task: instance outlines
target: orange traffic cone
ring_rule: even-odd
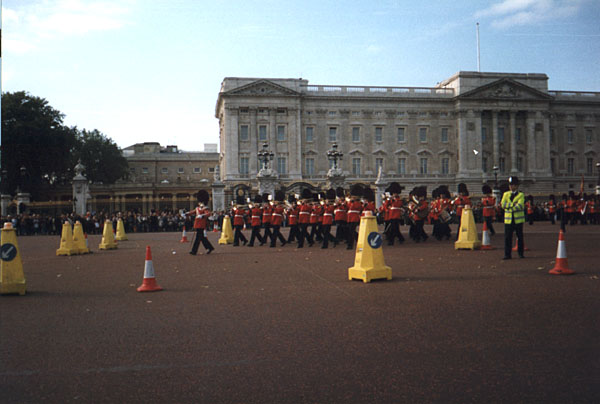
[[[514,252],[518,251],[518,238],[515,239],[515,244],[512,250]],[[524,243],[524,251],[530,251],[530,250]]]
[[[146,246],[146,255],[145,268],[143,282],[141,286],[137,288],[137,292],[150,292],[163,290],[164,289],[157,285],[155,278],[154,268],[153,266],[150,246]]]
[[[185,243],[190,241],[187,239],[187,235],[185,227],[183,229],[182,237],[180,241],[180,243]]]
[[[480,249],[483,250],[492,250],[496,248],[491,245],[489,230],[487,226],[487,224],[484,220],[483,225],[482,244]]]
[[[566,250],[565,238],[563,230],[561,229],[559,234],[559,238],[558,242],[556,262],[554,268],[548,272],[554,275],[568,275],[576,273],[568,267],[567,253]]]

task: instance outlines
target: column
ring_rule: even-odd
[[[492,125],[493,147],[493,165],[499,167],[500,147],[499,143],[498,126],[498,111],[492,111]]]
[[[258,141],[257,114],[257,108],[249,108],[250,120],[250,125],[249,129],[250,143],[249,167],[249,172],[253,178],[258,171],[257,167],[258,167],[257,153],[261,146],[261,142]]]
[[[483,111],[478,111],[474,111],[475,129],[475,137],[474,141],[475,145],[475,149],[479,152],[477,155],[474,155],[475,161],[475,166],[474,168],[476,172],[482,172],[483,147],[481,132],[482,122],[482,115]]]
[[[542,168],[546,176],[552,176],[551,168],[550,163],[550,128],[549,112],[544,111],[543,115],[543,137],[542,135],[543,143],[543,152],[544,160],[542,160]],[[555,163],[558,164],[558,161]]]
[[[458,176],[465,176],[467,167],[467,129],[465,113],[464,111],[459,111],[458,118]]]
[[[177,211],[177,195],[175,192],[172,196],[172,209],[174,212]]]
[[[536,120],[534,119],[535,111],[526,111],[526,125],[527,147],[527,175],[535,175],[535,171],[537,171],[537,163],[535,131],[535,124]],[[543,147],[543,144],[538,146]]]
[[[239,176],[239,151],[238,128],[238,108],[226,107],[225,111],[227,116],[226,122],[224,130],[225,131],[226,149],[225,158],[226,162],[225,166],[226,168],[226,172],[224,176],[225,179],[229,179]]]
[[[517,147],[515,135],[516,133],[516,111],[510,111],[509,124],[510,132],[508,136],[510,140],[511,162],[511,173],[515,173],[518,172],[517,167]]]
[[[277,149],[277,143],[276,138],[277,140],[276,127],[276,120],[277,108],[268,108],[269,118],[269,128],[267,136],[269,145],[269,149],[273,152],[274,156],[273,157],[273,161],[271,161],[271,169],[277,171],[277,160],[278,156]]]

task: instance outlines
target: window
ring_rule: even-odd
[[[360,111],[352,111],[352,116],[360,116]]]
[[[588,175],[592,175],[593,173],[593,159],[591,158],[587,158],[586,163],[586,171]]]
[[[568,144],[572,144],[574,140],[574,136],[573,129],[568,129],[567,132],[567,138]]]
[[[381,127],[375,127],[375,141],[378,142],[382,142],[383,140],[383,128]]]
[[[241,125],[240,128],[240,141],[248,141],[249,139],[249,129],[248,125]]]
[[[445,158],[447,157],[441,159],[441,173],[444,174],[449,174],[449,158]]]
[[[313,142],[314,136],[314,128],[312,127],[306,127],[306,132],[305,130],[306,138],[306,142]]]
[[[336,116],[337,112],[336,114],[336,111],[328,111],[329,116]]]
[[[487,129],[486,127],[482,127],[481,130],[481,139],[482,143],[485,143],[487,140]]]
[[[556,159],[552,158],[550,160],[550,167],[551,173],[555,174],[555,160]]]
[[[201,173],[201,168],[199,167],[194,167],[193,171],[196,175],[197,174]]]
[[[147,167],[143,167],[142,169],[142,173],[144,174],[148,174],[149,171]]]
[[[521,142],[521,128],[516,128],[515,137],[516,142],[519,143]]]
[[[305,169],[306,175],[310,176],[314,175],[314,158],[306,158],[305,161]]]
[[[498,130],[498,141],[501,143],[505,141],[504,127],[499,127]]]
[[[586,129],[586,142],[587,144],[591,144],[593,141],[593,134],[592,129]]]
[[[265,125],[260,125],[259,128],[259,140],[262,141],[266,141],[267,139],[267,126]]]
[[[574,173],[574,158],[568,158],[567,165],[568,174],[571,175],[575,174]]]
[[[422,127],[420,128],[419,129],[419,141],[422,142],[426,142],[427,140],[427,128]]]
[[[329,142],[336,142],[337,140],[337,128],[335,127],[330,127],[329,130]]]
[[[447,143],[448,141],[448,128],[441,128],[441,142],[443,143]]]
[[[500,157],[499,160],[499,169],[501,173],[505,173],[506,171],[505,159],[504,157]]]
[[[161,169],[161,173],[164,174],[168,174],[168,168],[164,167]]]
[[[487,172],[488,171],[487,166],[488,161],[487,157],[483,156],[482,159],[482,170],[483,172]]]
[[[247,108],[240,108],[240,110],[239,110],[241,114],[247,114],[249,113],[249,109]]]
[[[215,171],[215,167],[209,167],[208,172],[210,173],[214,173]]]
[[[378,174],[380,169],[381,169],[383,173],[383,165],[384,159],[382,158],[376,158],[375,163],[375,173]]]
[[[405,128],[403,127],[399,127],[397,130],[397,140],[399,143],[404,142],[405,142]]]
[[[553,144],[554,144],[555,140],[555,133],[554,128],[551,128],[550,131],[550,143]]]
[[[240,160],[240,165],[239,170],[240,174],[245,175],[247,175],[249,172],[249,158],[247,157],[241,157]]]
[[[427,158],[420,158],[420,174],[426,174],[428,173],[427,168]]]
[[[398,160],[397,173],[401,175],[406,174],[406,158],[399,158]]]
[[[360,142],[360,128],[358,127],[353,127],[352,130],[352,141],[355,142]]]
[[[277,126],[277,140],[280,141],[285,141],[285,126]]]
[[[517,171],[522,172],[523,172],[523,159],[520,155],[518,158],[517,156],[517,162],[516,160],[517,166]]]
[[[277,114],[286,114],[286,109],[284,108],[278,108],[277,110]]]
[[[352,174],[355,176],[359,176],[361,173],[361,159],[359,158],[353,158],[352,161]]]
[[[180,167],[180,169],[179,167],[177,171],[179,174],[183,174],[184,172],[184,168]]]
[[[277,170],[279,174],[287,174],[287,161],[286,157],[278,157],[277,160]]]

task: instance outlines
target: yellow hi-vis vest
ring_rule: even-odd
[[[525,221],[525,215],[524,211],[525,205],[525,198],[524,193],[518,191],[516,197],[511,201],[512,191],[508,191],[503,194],[501,202],[501,206],[504,210],[504,224],[511,224],[513,219],[515,224],[524,223]]]

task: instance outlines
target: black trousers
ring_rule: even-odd
[[[515,232],[517,237],[518,252],[519,256],[523,256],[524,252],[523,227],[523,223],[515,224],[513,219],[513,222],[509,224],[505,224],[505,257],[511,257],[512,248],[513,232]]]
[[[290,243],[294,241],[298,238],[298,235],[299,229],[297,224],[292,224],[294,225],[290,225],[290,229],[288,237],[287,243]]]
[[[204,235],[204,230],[206,229],[198,229],[197,228],[196,233],[192,247],[191,253],[196,254],[199,247],[201,241],[205,249],[210,250],[214,249],[214,248],[210,242]]]
[[[277,239],[279,239],[282,245],[282,246],[286,244],[286,240],[280,232],[280,226],[278,225],[273,225],[272,228],[273,229],[271,239],[270,247],[275,247]]]
[[[263,224],[265,231],[264,229],[263,239],[263,243],[266,243],[270,237],[271,240],[273,240],[273,235],[271,230],[271,226],[270,221],[269,223],[265,223]]]
[[[260,232],[261,226],[259,225],[257,226],[253,226],[251,235],[250,240],[248,245],[253,247],[254,243],[254,239],[258,239],[259,243],[264,244],[265,240],[263,238],[260,234]]]
[[[358,235],[356,231],[357,226],[358,228],[359,222],[348,222],[347,244],[347,249],[352,249],[354,246],[354,242],[358,239]]]
[[[308,223],[302,223],[297,226],[299,226],[299,230],[297,238],[298,238],[298,248],[302,248],[304,244],[304,243],[305,238],[311,247],[313,243],[313,241],[310,237],[307,230],[308,226]]]
[[[346,239],[347,223],[348,222],[344,221],[339,220],[335,222],[336,226],[335,242],[336,244],[340,242],[341,241]]]
[[[492,236],[496,233],[495,232],[493,225],[493,222],[494,216],[484,216],[484,219],[489,231]]]
[[[400,219],[391,219],[390,222],[389,234],[388,245],[393,245],[395,237],[396,238],[397,237],[400,243],[403,243],[405,240],[400,231]]]
[[[247,240],[242,231],[243,227],[243,225],[236,225],[235,228],[234,237],[234,241],[233,246],[239,246],[239,241],[241,240],[244,244],[248,241]]]
[[[330,240],[335,243],[337,241],[336,240],[330,232],[331,228],[331,224],[326,224],[328,225],[322,225],[322,233],[323,237],[322,248],[328,248],[328,243]]]

